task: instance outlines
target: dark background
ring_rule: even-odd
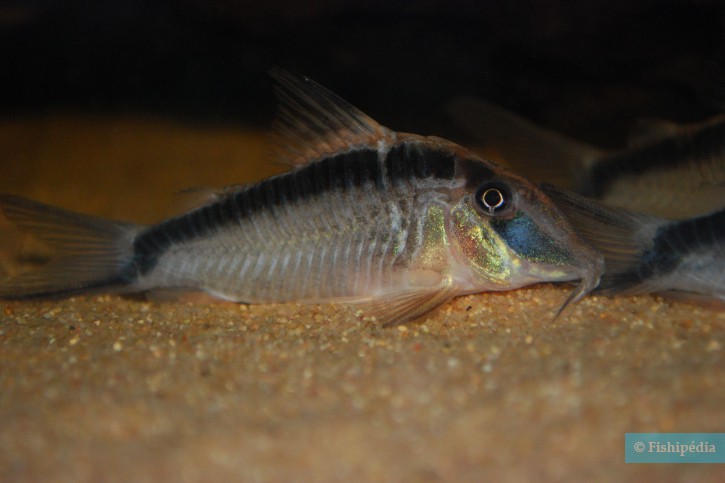
[[[266,71],[274,64],[309,75],[390,127],[402,131],[457,136],[443,109],[446,102],[459,95],[473,95],[497,102],[540,123],[603,146],[621,146],[632,123],[642,117],[662,117],[688,123],[718,113],[725,104],[725,1],[572,1],[557,0],[408,2],[308,0],[239,1],[225,0],[93,1],[9,0],[0,5],[0,114],[3,118],[27,114],[66,111],[122,115],[149,114],[172,117],[204,124],[267,125],[274,115],[274,98]]]

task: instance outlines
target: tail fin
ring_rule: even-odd
[[[29,231],[54,249],[55,255],[50,262],[34,270],[0,281],[0,299],[22,299],[65,296],[102,289],[106,290],[125,286],[133,282],[136,276],[133,264],[133,240],[139,228],[135,225],[110,221],[67,211],[40,203],[9,195],[0,195],[0,209],[7,219],[22,229]]]

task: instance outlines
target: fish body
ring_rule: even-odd
[[[606,154],[590,162],[588,167],[578,181],[580,193],[612,205],[668,218],[681,219],[700,215],[725,206],[725,118],[720,116],[709,121],[688,126],[665,126],[660,136],[650,134],[625,150]]]
[[[498,153],[520,172],[525,173],[530,180],[558,185],[610,205],[665,218],[682,219],[701,215],[725,206],[725,116],[718,116],[704,122],[688,125],[679,125],[668,121],[656,120],[641,121],[635,128],[628,148],[614,151],[605,151],[537,125],[497,106],[479,99],[463,98],[451,103],[448,110],[455,119],[483,143],[484,148]]]
[[[629,148],[614,152],[606,152],[546,129],[488,102],[470,98],[454,101],[448,111],[462,124],[473,130],[478,139],[535,179],[554,183],[560,186],[545,185],[543,189],[565,214],[579,235],[604,255],[606,268],[596,291],[606,294],[633,294],[654,292],[683,295],[687,298],[725,300],[725,117],[719,116],[704,122],[685,126],[659,120],[639,123]],[[560,187],[575,189],[577,194]]]
[[[0,286],[0,297],[8,299],[60,296],[100,290],[126,292],[178,288],[201,290],[227,300],[251,303],[290,302],[356,302],[386,323],[401,323],[421,316],[457,295],[493,290],[507,290],[538,282],[582,280],[570,300],[581,298],[597,285],[603,264],[601,255],[580,239],[554,204],[533,184],[447,140],[390,131],[315,82],[277,69],[272,71],[281,105],[277,123],[279,158],[294,166],[293,170],[250,185],[219,190],[208,204],[148,227],[109,221],[69,212],[8,195],[0,195],[0,207],[7,218],[54,246],[59,256],[44,267],[9,279]]]
[[[606,270],[596,291],[605,294],[667,293],[694,297],[698,300],[708,297],[725,303],[725,209],[717,210],[707,214],[684,220],[669,220],[608,206],[553,186],[543,186],[544,191],[551,197],[570,219],[580,235],[604,255]]]

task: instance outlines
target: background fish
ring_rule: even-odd
[[[701,123],[683,126],[671,122],[656,120],[640,121],[633,131],[629,148],[615,152],[607,152],[534,124],[513,113],[485,101],[471,98],[461,98],[449,104],[448,111],[453,118],[475,136],[482,145],[484,154],[501,158],[534,182],[544,182],[567,188],[611,205],[666,218],[682,219],[707,213],[725,206],[725,117],[720,116]]]
[[[725,209],[687,220],[671,221],[604,205],[562,189],[546,185],[542,188],[558,205],[572,222],[580,235],[599,250],[605,256],[606,270],[596,291],[608,294],[622,293],[626,294],[674,292],[687,296],[710,297],[725,303]]]
[[[0,195],[0,206],[6,217],[56,248],[57,257],[40,269],[17,275],[0,285],[0,298],[16,299],[67,295],[101,290],[126,292],[173,288],[199,289],[224,299],[253,303],[297,301],[311,303],[329,301],[359,303],[386,323],[415,319],[457,295],[490,290],[505,290],[543,281],[582,280],[568,300],[577,300],[597,286],[603,265],[602,256],[579,238],[553,203],[533,184],[444,139],[393,132],[312,81],[275,68],[271,73],[277,81],[281,108],[277,125],[279,159],[295,166],[294,170],[249,186],[228,188],[215,193],[210,203],[151,227],[115,222],[69,212],[13,196]]]

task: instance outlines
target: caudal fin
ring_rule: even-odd
[[[133,264],[133,240],[138,230],[136,225],[116,222],[64,210],[22,198],[8,195],[0,195],[0,209],[7,219],[22,229],[28,231],[49,245],[54,251],[54,257],[46,264],[34,270],[0,281],[0,299],[22,299],[65,296],[92,291],[117,289],[132,283],[136,276]]]

